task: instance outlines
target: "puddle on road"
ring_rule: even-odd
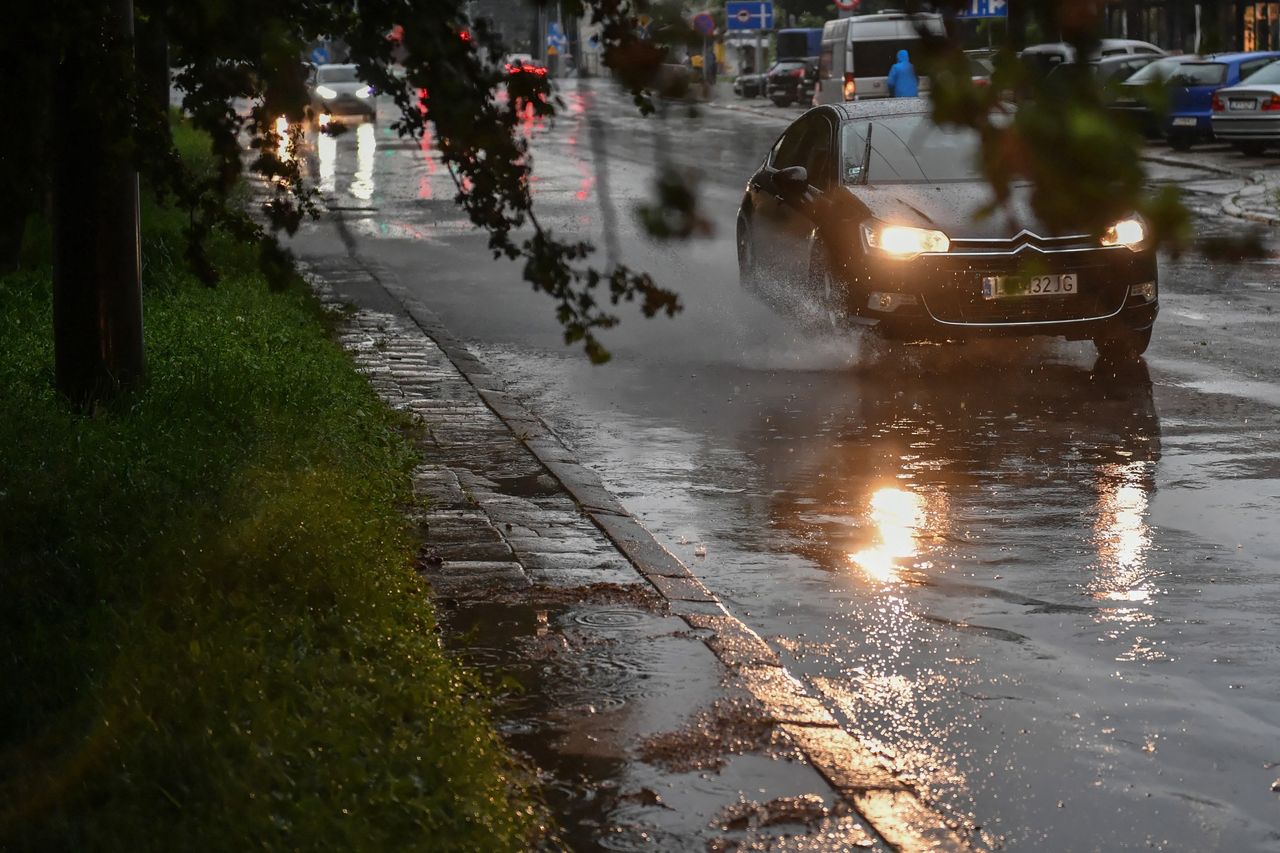
[[[669,614],[648,586],[599,585],[579,588],[537,587],[486,601],[438,599],[440,625],[453,655],[478,672],[493,694],[497,727],[508,744],[536,768],[543,798],[559,823],[559,835],[548,846],[582,851],[854,849],[871,843],[858,821],[839,810],[826,784],[782,739],[781,732],[749,696],[724,687],[722,666],[684,621]]]

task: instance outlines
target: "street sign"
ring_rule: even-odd
[[[855,10],[860,6],[861,0],[834,0],[836,7],[842,11],[851,11]]]
[[[726,14],[727,30],[771,30],[774,25],[774,12],[773,3],[768,0],[764,2],[754,2],[754,0],[730,0],[726,4]]]
[[[1007,0],[969,0],[967,8],[961,9],[957,14],[957,18],[992,18],[1007,17]]]
[[[715,34],[716,28],[714,17],[706,12],[701,12],[693,16],[692,25],[696,32],[705,37],[709,37]]]

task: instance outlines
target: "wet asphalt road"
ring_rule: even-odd
[[[909,349],[815,331],[802,306],[788,317],[739,289],[732,240],[733,218],[745,179],[782,127],[775,115],[711,108],[694,122],[677,110],[663,119],[641,119],[605,90],[568,83],[566,115],[553,125],[531,124],[540,217],[556,231],[601,241],[602,183],[610,189],[621,259],[680,291],[686,308],[678,318],[647,321],[623,307],[623,325],[605,336],[615,360],[597,369],[562,343],[549,300],[530,291],[513,265],[489,260],[484,240],[454,208],[452,181],[431,156],[379,124],[315,142],[310,161],[332,211],[293,240],[302,258],[354,252],[389,266],[596,471],[628,507],[836,709],[850,730],[878,749],[980,842],[1009,849],[1280,850],[1280,802],[1270,788],[1280,775],[1280,537],[1273,523],[1280,500],[1280,388],[1276,380],[1280,260],[1228,266],[1191,258],[1162,261],[1162,314],[1145,365],[1120,375],[1096,365],[1091,344],[1052,342]],[[648,193],[653,164],[667,156],[698,170],[713,236],[690,243],[659,245],[640,235],[632,210]],[[1211,214],[1235,178],[1195,169],[1153,165],[1152,179],[1182,184],[1205,232],[1244,227]],[[1219,150],[1206,156],[1242,173],[1280,166],[1280,156],[1246,159]]]

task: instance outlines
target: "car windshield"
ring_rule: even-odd
[[[317,81],[323,83],[346,83],[359,81],[355,65],[334,65],[319,67]]]
[[[1225,64],[1217,63],[1183,63],[1177,67],[1169,78],[1171,84],[1177,86],[1205,86],[1220,85],[1226,82],[1228,68]]]
[[[1167,58],[1157,60],[1140,69],[1128,78],[1125,82],[1132,84],[1146,84],[1164,82],[1185,60],[1178,58]]]
[[[775,63],[771,71],[783,72],[805,68],[805,63],[798,61],[782,61]]]
[[[1241,82],[1256,85],[1280,84],[1280,60],[1265,66]]]
[[[939,127],[923,114],[877,118],[846,123],[841,132],[842,179],[847,183],[861,183],[868,127],[871,127],[872,148],[867,181],[871,183],[925,183],[979,180],[979,137],[973,130]]]

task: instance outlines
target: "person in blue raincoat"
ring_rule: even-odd
[[[918,77],[910,61],[908,51],[903,49],[898,51],[896,63],[891,67],[887,79],[887,85],[891,97],[917,97],[919,90]]]

